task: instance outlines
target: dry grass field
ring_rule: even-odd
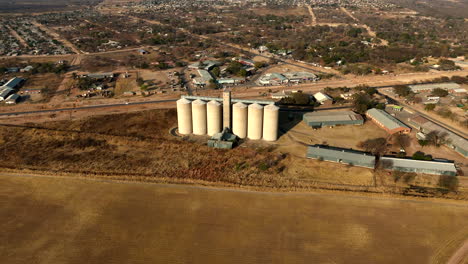
[[[305,159],[306,145],[326,143],[335,146],[356,149],[356,144],[361,140],[383,136],[384,131],[369,123],[363,126],[346,126],[313,130],[297,120],[282,125],[281,131],[287,130],[276,143],[268,143],[261,141],[245,141],[241,146],[229,151],[209,148],[205,143],[208,137],[175,137],[170,134],[170,130],[176,126],[176,109],[164,109],[118,114],[113,114],[110,108],[107,115],[98,115],[90,117],[73,112],[73,119],[65,113],[53,117],[49,114],[36,123],[5,123],[0,126],[0,151],[3,155],[0,167],[15,170],[27,170],[49,174],[65,173],[78,174],[93,178],[115,178],[148,182],[190,182],[195,181],[210,185],[237,186],[246,186],[257,189],[296,190],[324,189],[406,194],[411,184],[425,187],[424,196],[441,196],[449,198],[468,199],[467,188],[460,188],[458,192],[447,192],[447,188],[439,188],[439,176],[408,177],[370,169]]]
[[[28,263],[46,264],[63,263],[136,263],[348,263],[444,263],[460,246],[468,234],[466,226],[468,215],[467,204],[432,201],[416,201],[325,193],[296,194],[252,192],[185,186],[87,181],[79,179],[7,176],[2,173],[0,177],[0,258],[3,263],[13,264]]]

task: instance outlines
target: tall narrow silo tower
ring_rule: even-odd
[[[192,110],[191,101],[188,100],[184,98],[177,100],[177,107],[178,127],[178,131],[180,134],[187,135],[192,133]]]
[[[240,138],[246,138],[247,134],[247,120],[248,118],[247,105],[241,102],[237,102],[239,103],[234,104],[232,108],[233,108],[233,123],[232,128],[233,134],[237,135]]]
[[[227,128],[231,129],[231,92],[229,91],[224,91],[223,94],[223,128]]]
[[[270,141],[276,141],[278,137],[278,133],[279,111],[279,107],[278,107],[274,105],[268,105],[264,107],[263,134],[263,140]]]
[[[264,107],[256,103],[248,105],[248,138],[254,140],[259,140],[262,138],[263,120],[263,109]]]
[[[198,99],[192,102],[192,115],[193,129],[193,133],[196,135],[206,135],[207,131],[207,106],[205,102],[199,99]]]
[[[207,104],[207,132],[209,136],[212,136],[222,131],[222,114],[221,103],[213,100],[208,103]]]

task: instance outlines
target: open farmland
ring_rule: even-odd
[[[302,194],[262,193],[198,187],[89,181],[76,179],[33,177],[20,177],[1,175],[0,204],[0,238],[3,243],[0,247],[0,258],[6,263],[102,263],[106,262],[125,263],[378,263],[444,263],[462,244],[467,235],[466,222],[468,211],[466,204],[453,204],[434,201],[413,201],[320,193]]]

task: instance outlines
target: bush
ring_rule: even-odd
[[[426,111],[432,111],[436,108],[436,104],[426,104],[424,108]]]
[[[414,153],[412,157],[415,160],[424,160],[428,161],[432,160],[432,156],[430,155],[426,155],[424,152],[418,151]]]

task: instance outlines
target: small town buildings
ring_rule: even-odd
[[[319,111],[317,112],[312,112],[304,114],[303,119],[306,124],[311,127],[315,128],[319,128],[327,126],[348,125],[361,125],[365,122],[362,116],[351,111]]]
[[[402,123],[402,122],[394,117],[383,110],[372,108],[374,109],[370,109],[366,112],[366,116],[380,127],[387,131],[389,134],[402,133],[406,134],[411,132],[411,128]]]
[[[237,61],[242,64],[246,66],[254,67],[255,66],[255,62],[252,60],[244,58],[238,58]]]
[[[139,54],[144,55],[149,54],[149,52],[143,49],[138,49],[138,53],[141,53]]]
[[[457,170],[453,162],[428,161],[422,160],[404,159],[400,158],[386,157],[381,157],[379,163],[382,168],[388,170],[393,170],[405,172],[421,173],[438,175],[457,176]]]
[[[431,84],[419,84],[411,85],[407,86],[411,89],[411,91],[415,93],[426,92],[430,92],[435,89],[439,88],[442,89],[447,90],[450,92],[456,89],[460,89],[460,85],[456,83],[435,83]]]
[[[233,134],[232,133],[229,129],[230,128],[224,128],[222,132],[216,134],[209,139],[207,143],[208,146],[213,148],[228,149],[232,149],[235,145],[237,142],[237,136]]]
[[[3,101],[7,99],[10,95],[14,93],[14,90],[8,87],[3,86],[1,87],[0,88],[0,101]]]
[[[205,70],[201,69],[199,69],[197,70],[200,76],[193,79],[193,83],[196,85],[208,85],[213,78],[209,72]]]
[[[308,147],[307,154],[307,158],[315,159],[346,164],[354,166],[366,167],[371,169],[375,168],[375,157],[371,154],[355,150],[338,148],[320,145],[313,145]]]
[[[333,99],[329,96],[324,93],[320,92],[319,92],[315,94],[314,95],[314,99],[315,97],[316,101],[322,105],[324,105],[331,106],[333,103]]]
[[[212,60],[206,60],[204,61],[196,62],[192,64],[188,65],[188,68],[193,69],[203,69],[207,71],[209,71],[213,69],[213,68],[217,66],[221,66],[222,64],[221,62]]]
[[[288,97],[290,97],[292,94],[298,92],[296,91],[284,91],[283,89],[283,91],[275,93],[272,93],[271,96],[272,99],[282,99]]]
[[[8,104],[15,104],[19,101],[21,97],[17,94],[12,94],[7,98],[5,99],[5,103]]]
[[[288,79],[290,83],[300,83],[306,81],[317,81],[318,79],[318,78],[315,74],[307,72],[288,72],[282,74]]]
[[[468,140],[463,137],[456,134],[436,124],[421,116],[416,116],[408,119],[408,124],[412,126],[423,133],[427,135],[429,133],[434,131],[446,134],[446,140],[445,145],[448,147],[453,149],[460,154],[467,158],[468,154]]]
[[[11,79],[6,83],[2,86],[7,87],[12,89],[16,89],[20,87],[20,86],[25,80],[21,78],[15,77]]]
[[[245,82],[245,78],[239,77],[234,77],[230,78],[221,78],[217,80],[218,84],[225,85],[233,85],[240,84]]]
[[[276,73],[268,73],[264,75],[260,77],[260,78],[258,81],[259,84],[264,85],[279,85],[283,84],[288,83],[288,79],[284,76],[282,74]]]
[[[21,69],[20,72],[29,72],[34,69],[34,67],[30,65],[29,66],[25,66],[27,67]]]
[[[110,79],[114,78],[114,73],[110,72],[105,72],[107,73],[89,73],[82,76],[87,77],[93,79],[99,80],[106,79]]]

